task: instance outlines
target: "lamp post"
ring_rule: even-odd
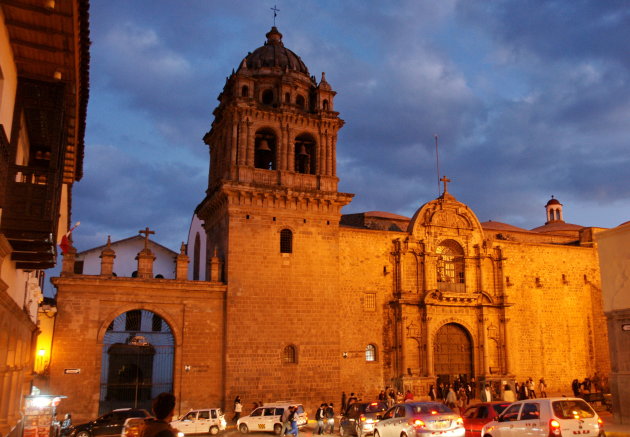
[[[134,392],[134,408],[137,408],[138,404],[138,395],[140,380],[139,382],[140,366],[139,368],[140,360],[141,348],[147,346],[148,342],[144,336],[136,335],[130,339],[128,344],[136,347],[137,354],[136,355],[137,358],[136,363],[135,394]]]

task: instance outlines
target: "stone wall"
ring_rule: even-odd
[[[57,287],[58,312],[53,341],[50,369],[50,389],[52,393],[69,396],[61,404],[60,414],[71,412],[76,423],[91,419],[98,415],[103,345],[103,337],[109,324],[119,315],[131,310],[142,309],[154,312],[169,324],[175,340],[173,390],[178,400],[176,412],[184,412],[193,407],[223,405],[223,367],[225,286],[219,283],[133,278],[112,278],[81,276],[53,278],[53,283]],[[79,374],[67,374],[64,369],[81,369]]]

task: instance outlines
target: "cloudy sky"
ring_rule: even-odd
[[[262,45],[273,22],[272,5],[280,9],[276,22],[286,47],[298,54],[318,80],[323,72],[337,93],[335,107],[346,122],[337,139],[339,190],[357,194],[344,213],[380,210],[411,216],[421,205],[437,196],[434,133],[439,135],[441,172],[453,179],[449,191],[471,207],[481,221],[501,221],[529,229],[545,223],[544,205],[553,193],[564,205],[565,221],[582,225],[612,227],[630,219],[630,11],[627,1],[531,1],[411,0],[407,1],[331,0],[186,0],[92,0],[91,5],[91,82],[83,179],[73,187],[73,221],[82,221],[73,238],[79,251],[101,245],[109,234],[114,240],[128,237],[147,226],[157,231],[155,240],[176,250],[186,238],[193,210],[204,196],[209,165],[208,150],[201,137],[208,131],[225,79],[248,52]]]

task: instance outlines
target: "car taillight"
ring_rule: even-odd
[[[362,414],[361,416],[360,414],[360,421],[364,422],[366,421],[366,417]]]
[[[463,418],[459,417],[455,421],[458,426],[463,426],[464,422],[463,423]]]
[[[425,422],[420,419],[415,419],[412,423],[413,426],[419,428],[421,428],[425,426]]]
[[[602,419],[598,417],[597,421],[600,428],[603,428],[604,423]]]
[[[432,409],[431,414],[434,415],[438,414],[438,411],[434,410],[433,411]]]
[[[549,423],[549,436],[552,437],[556,437],[561,436],[561,433],[560,424],[557,420],[553,419],[551,419]]]

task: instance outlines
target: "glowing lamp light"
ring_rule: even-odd
[[[433,415],[435,415],[439,413],[435,410],[432,410],[431,413]]]
[[[47,397],[37,397],[33,399],[33,405],[38,408],[44,408],[50,406],[52,401],[51,398]]]
[[[42,357],[45,356],[47,351],[45,349],[41,349],[39,350],[38,351],[38,356]]]
[[[413,423],[414,426],[417,427],[423,427],[425,426],[425,422],[419,419],[416,419]]]

